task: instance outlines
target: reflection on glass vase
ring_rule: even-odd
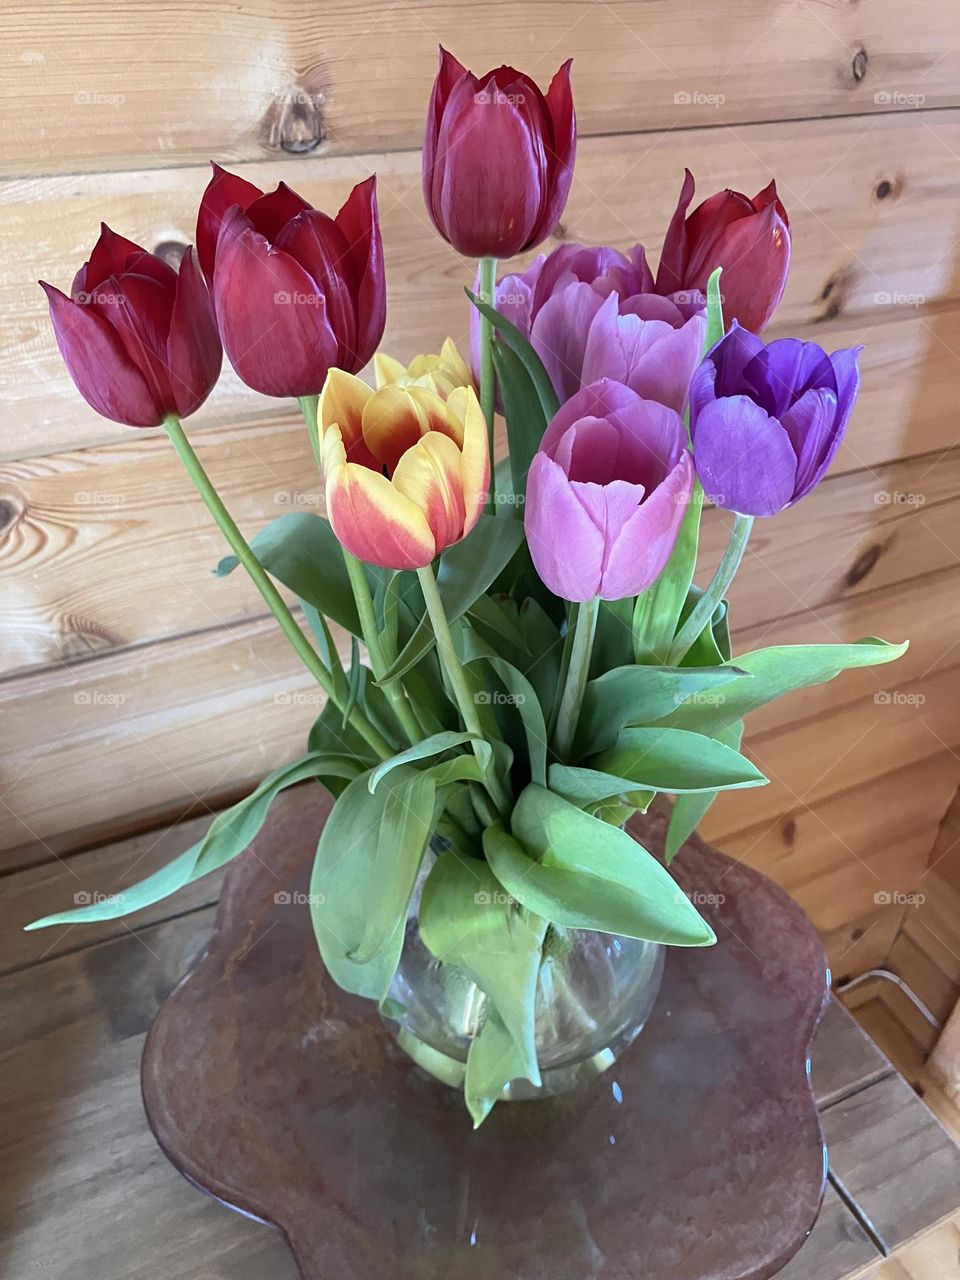
[[[662,978],[665,948],[659,944],[591,931],[550,927],[545,940],[536,996],[535,1036],[542,1081],[540,1088],[521,1078],[504,1087],[501,1100],[524,1100],[563,1094],[588,1082],[610,1067],[642,1030],[656,1001]],[[423,944],[418,923],[419,891],[411,906],[401,960],[385,1005],[385,1016],[400,1046],[427,1072],[457,1089],[463,1086],[468,1051],[485,1020],[485,994],[461,968],[438,961]]]

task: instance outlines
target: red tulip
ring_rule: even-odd
[[[383,255],[373,176],[356,186],[334,219],[315,209],[283,183],[266,195],[252,184],[214,165],[214,175],[204,194],[198,217],[197,242],[201,265],[213,285],[218,322],[225,349],[238,375],[252,388],[272,396],[299,396],[319,393],[330,367],[357,373],[372,356],[383,334],[386,305]]]
[[[570,60],[558,70],[545,96],[530,77],[504,65],[478,78],[464,68],[458,60],[441,47],[441,66],[433,88],[426,127],[422,167],[423,190],[427,209],[439,233],[464,256],[507,258],[540,244],[554,228],[565,206],[572,178],[576,143],[576,124],[570,84]]]
[[[43,281],[57,342],[70,375],[81,394],[98,413],[121,424],[139,427],[158,427],[167,416],[188,417],[203,403],[218,379],[222,361],[222,351],[210,297],[192,248],[184,255],[178,270],[103,225],[94,250],[73,281],[70,297]]]
[[[657,292],[668,297],[679,292],[705,293],[709,277],[718,266],[724,268],[720,283],[726,325],[735,319],[746,328],[756,333],[766,325],[782,297],[790,265],[791,241],[788,217],[773,181],[752,200],[741,193],[727,189],[702,202],[688,217],[686,211],[694,195],[695,181],[687,169],[679,201],[665,238],[656,283]]]

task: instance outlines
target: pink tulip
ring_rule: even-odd
[[[581,602],[595,598],[615,600],[639,594],[656,580],[671,554],[692,489],[695,473],[682,419],[672,408],[642,398],[623,384],[605,378],[582,389],[559,410],[547,429],[528,473],[524,526],[534,566],[549,589],[565,600]]]

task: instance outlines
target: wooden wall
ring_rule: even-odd
[[[404,359],[467,331],[461,286],[473,272],[432,234],[420,200],[418,146],[439,40],[476,69],[512,59],[544,81],[571,53],[582,138],[573,193],[556,238],[645,245],[655,257],[686,163],[706,193],[726,185],[753,193],[775,175],[794,224],[795,266],[775,329],[836,346],[865,342],[863,397],[831,477],[798,509],[759,527],[733,597],[739,648],[780,640],[854,639],[873,633],[913,642],[904,661],[795,696],[755,717],[747,744],[773,784],[720,802],[707,820],[707,836],[779,878],[811,912],[844,974],[884,960],[906,919],[960,776],[960,459],[956,409],[960,382],[960,52],[954,11],[937,0],[735,0],[722,7],[695,0],[442,4],[411,0],[398,7],[269,0],[253,3],[41,0],[0,16],[4,121],[0,152],[3,425],[0,429],[0,771],[0,867],[10,870],[75,854],[105,838],[145,832],[189,811],[200,815],[233,798],[298,748],[316,707],[312,688],[243,580],[212,580],[220,542],[162,438],[103,422],[74,394],[56,352],[37,278],[65,285],[93,242],[99,221],[168,254],[190,240],[210,156],[265,187],[282,178],[331,212],[358,178],[377,170],[391,294],[386,349]],[[203,459],[246,532],[317,496],[308,444],[291,406],[257,398],[230,373],[189,428]],[[706,541],[716,557],[725,537],[725,517],[710,513]],[[63,868],[50,891],[71,892]]]

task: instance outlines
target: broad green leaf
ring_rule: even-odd
[[[484,768],[479,759],[474,754],[459,754],[451,759],[431,766],[424,771],[434,782],[438,789],[445,787],[457,782],[483,782],[486,775]]]
[[[492,870],[507,892],[530,910],[560,926],[592,929],[674,945],[703,946],[716,942],[713,932],[662,865],[625,832],[589,815],[549,790],[530,784],[519,797],[512,816],[512,836],[496,824],[484,831],[483,846]]]
[[[625,780],[634,788],[677,793],[737,789],[765,784],[767,780],[751,761],[727,745],[703,734],[670,727],[653,727],[622,729],[616,745],[591,759],[591,771],[612,775],[614,780]],[[556,767],[551,766],[551,780]],[[567,786],[561,789],[568,794]]]
[[[360,635],[361,629],[353,594],[339,542],[328,522],[317,514],[306,512],[291,512],[273,521],[257,533],[249,545],[263,568],[320,612],[330,617],[353,634]],[[214,571],[217,577],[226,576],[236,568],[239,560],[234,555],[221,560]]]
[[[640,663],[664,663],[678,629],[681,612],[691,587],[696,566],[703,499],[703,491],[699,481],[695,481],[690,500],[674,547],[665,569],[651,586],[637,597],[632,618],[632,634],[635,662]]]
[[[694,642],[681,661],[682,667],[710,667],[730,661],[731,655],[727,602],[723,600],[717,606],[709,623]],[[692,585],[681,613],[678,629],[684,623],[695,604],[703,596],[703,590]]]
[[[664,720],[669,725],[714,736],[733,722],[786,693],[831,680],[844,670],[888,663],[900,657],[907,649],[909,643],[891,644],[872,636],[851,644],[776,646],[737,656],[735,665],[746,674],[723,687],[723,701],[713,705],[687,703]]]
[[[517,1047],[521,1069],[518,1073],[538,1086],[540,1077],[536,1054],[534,1016],[537,981],[547,921],[519,907],[505,894],[489,866],[479,859],[464,859],[451,852],[440,855],[425,882],[418,923],[425,947],[441,962],[459,968],[481,988]]]
[[[615,668],[588,682],[585,689],[574,749],[576,758],[582,758],[614,745],[621,729],[628,725],[641,725],[660,720],[690,700],[711,704],[722,695],[722,688],[742,675],[737,667],[721,665],[704,668],[676,668],[657,666],[629,665]]]
[[[473,680],[480,684],[480,675],[470,669],[476,664],[486,661],[506,689],[509,701],[500,708],[502,713],[512,709],[516,710],[523,728],[532,779],[546,786],[547,730],[539,697],[532,684],[515,666],[498,655],[490,645],[471,630],[464,638],[464,660]],[[480,688],[476,695],[480,708],[491,710],[492,692],[488,689]]]
[[[361,656],[360,643],[358,637],[354,635],[351,639],[351,661],[348,679],[347,694],[341,716],[341,724],[344,728],[349,724],[360,693],[364,672],[364,666]]]
[[[504,653],[504,642],[508,647],[506,654],[515,664],[522,656],[529,659],[531,655],[521,627],[519,609],[515,602],[507,596],[494,598],[484,593],[473,603],[467,613],[471,626],[486,638],[499,652]]]
[[[475,735],[464,732],[451,732],[443,731],[415,744],[384,761],[370,773],[368,784],[370,792],[373,793],[382,779],[399,766],[437,755],[472,741]]]
[[[665,847],[665,860],[668,866],[675,855],[699,824],[718,794],[717,790],[677,796],[670,816]],[[744,726],[742,721],[738,721],[717,733],[717,740],[735,750],[739,750]]]
[[[333,680],[333,686],[337,700],[342,702],[347,696],[347,681],[339,654],[325,618],[308,602],[301,600],[301,605],[315,640],[317,649],[324,664],[331,673]]]
[[[725,329],[722,308],[722,298],[720,286],[722,267],[717,267],[711,274],[708,280],[706,294],[707,299],[706,314],[707,322],[704,349],[706,353],[723,337]]]
[[[469,1047],[463,1088],[465,1103],[477,1129],[486,1119],[505,1087],[513,1081],[528,1076],[525,1055],[499,1018],[495,1010],[491,1009],[478,1035],[474,1038]]]
[[[316,937],[325,964],[334,980],[348,991],[380,1000],[389,988],[399,954],[396,945],[403,932],[408,907],[423,855],[435,825],[436,785],[430,777],[409,765],[400,765],[372,795],[366,772],[353,780],[337,800],[320,836],[310,884],[310,909]]]
[[[369,745],[353,726],[349,725],[344,728],[340,711],[333,702],[328,699],[311,727],[308,737],[308,751],[313,753],[342,754],[352,757],[358,763],[356,772],[362,771],[363,765],[376,763],[376,757]]]
[[[528,340],[492,306],[484,302],[470,290],[466,289],[467,295],[480,313],[490,322],[505,344],[519,359],[530,377],[535,388],[545,420],[549,422],[559,410],[559,400],[541,360]]]
[[[448,622],[453,622],[464,614],[490,586],[508,564],[523,542],[523,526],[519,522],[498,519],[489,515],[482,515],[472,532],[463,540],[447,549],[440,558],[437,581]],[[400,677],[433,647],[434,637],[429,618],[424,614],[411,638],[385,674],[381,683]]]
[[[528,469],[537,451],[548,422],[533,379],[518,356],[501,339],[495,338],[492,347],[495,370],[503,404],[509,448],[512,488],[508,493],[497,490],[497,501],[512,499],[512,514],[522,521]]]
[[[359,770],[356,761],[348,756],[337,756],[322,752],[313,752],[269,774],[252,794],[216,816],[202,839],[160,870],[125,889],[89,905],[51,915],[28,924],[25,929],[32,930],[58,924],[87,923],[119,918],[133,913],[164,899],[183,887],[221,867],[244,851],[260,830],[274,796],[282,789],[308,778],[353,778]]]
[[[590,667],[591,675],[597,676],[608,670],[631,664],[633,660],[632,627],[633,598],[626,598],[621,600],[600,602]]]

